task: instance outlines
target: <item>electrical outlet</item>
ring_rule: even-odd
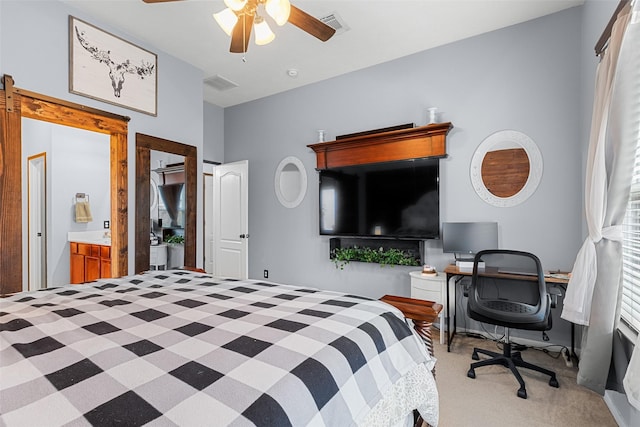
[[[110,227],[110,221],[106,220],[104,221],[103,222],[103,228],[105,229],[109,229]]]
[[[269,276],[269,271],[265,269],[263,273],[264,278],[268,278]]]

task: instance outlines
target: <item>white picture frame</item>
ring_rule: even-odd
[[[157,55],[70,15],[69,20],[69,92],[154,116],[157,116]]]

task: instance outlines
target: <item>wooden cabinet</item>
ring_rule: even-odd
[[[70,283],[75,284],[82,283],[85,281],[84,277],[84,273],[85,269],[84,266],[85,256],[81,254],[74,253],[73,249],[73,245],[75,245],[76,249],[78,244],[71,242],[72,248],[70,256]]]
[[[112,278],[111,271],[111,257],[110,255],[111,251],[111,247],[107,246],[100,246],[100,278]]]
[[[111,248],[108,246],[74,242],[70,242],[70,283],[75,284],[83,283],[93,281],[102,278],[111,278],[111,256],[110,258]]]

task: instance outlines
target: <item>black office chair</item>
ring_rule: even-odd
[[[558,388],[559,384],[554,372],[524,361],[519,351],[512,352],[508,328],[543,331],[550,330],[552,321],[550,313],[551,299],[545,285],[544,274],[540,260],[532,253],[508,250],[484,250],[475,255],[471,286],[468,295],[467,314],[474,320],[504,327],[505,340],[502,354],[474,347],[472,356],[473,360],[479,360],[478,352],[491,358],[471,364],[467,376],[475,379],[475,369],[482,366],[499,364],[509,368],[520,384],[517,396],[526,400],[527,394],[524,381],[516,367],[521,367],[533,370],[550,376],[549,385]]]

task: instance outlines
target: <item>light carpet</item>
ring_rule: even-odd
[[[488,366],[475,369],[476,378],[472,379],[467,377],[473,346],[499,352],[503,351],[492,341],[457,335],[452,344],[451,352],[447,353],[447,345],[440,345],[437,331],[434,331],[434,352],[437,359],[436,370],[436,378],[440,399],[440,427],[483,426],[555,426],[568,427],[599,426],[617,426],[602,397],[576,383],[577,368],[567,366],[562,357],[554,358],[549,354],[531,348],[522,352],[523,359],[556,372],[560,388],[549,387],[547,376],[521,368],[519,370],[526,384],[528,399],[522,399],[517,396],[518,383],[509,369],[501,366]]]

